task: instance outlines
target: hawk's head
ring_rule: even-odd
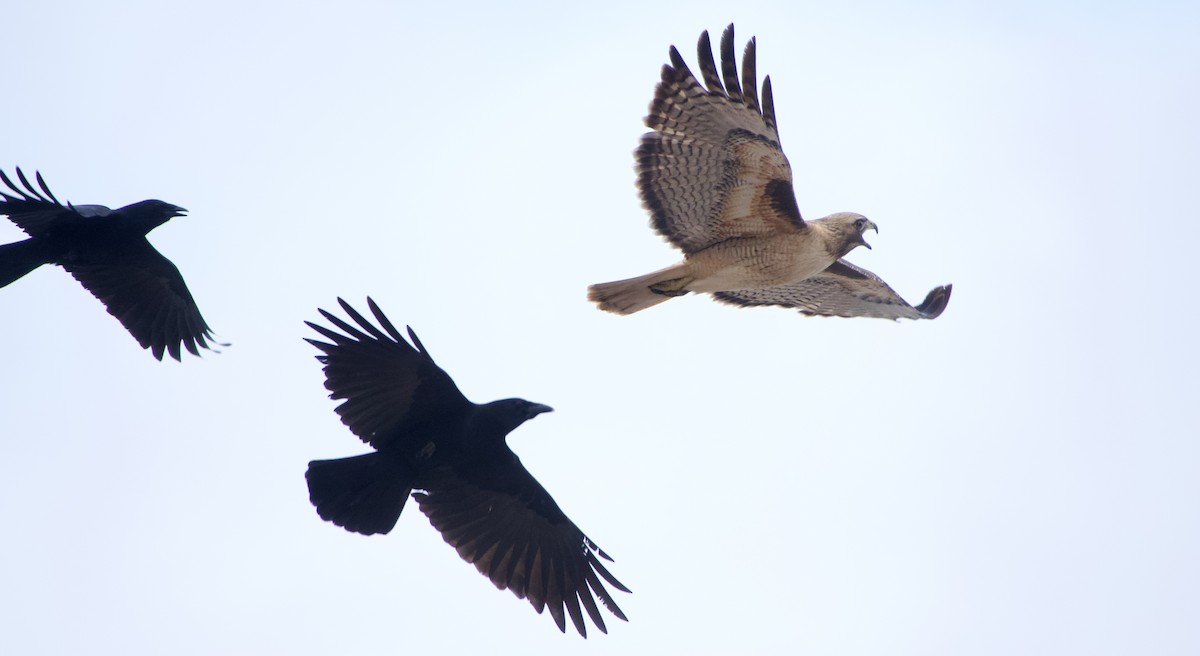
[[[825,224],[829,235],[827,244],[829,252],[839,259],[846,255],[859,245],[871,248],[862,235],[869,229],[874,230],[878,233],[878,226],[861,214],[850,212],[839,212],[818,220]]]

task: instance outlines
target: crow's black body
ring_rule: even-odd
[[[343,333],[311,323],[307,324],[330,341],[307,340],[325,354],[317,357],[325,365],[326,385],[334,399],[345,399],[337,410],[346,426],[378,451],[350,458],[312,461],[306,474],[311,500],[321,517],[351,531],[366,534],[387,533],[394,527],[410,493],[442,537],[497,586],[529,600],[539,613],[548,607],[561,631],[569,614],[579,634],[586,636],[584,611],[601,631],[606,631],[596,598],[620,619],[626,619],[601,580],[628,592],[603,566],[597,557],[611,560],[571,522],[505,443],[507,434],[531,418],[552,408],[520,399],[507,399],[481,405],[468,401],[445,372],[436,365],[410,328],[411,346],[370,298],[367,302],[382,331],[339,298],[339,303],[357,327],[321,309],[320,313]]]
[[[62,205],[49,190],[39,173],[36,188],[18,168],[19,187],[1,170],[0,177],[11,193],[0,190],[0,210],[31,237],[16,243],[0,245],[0,288],[18,279],[45,263],[63,266],[113,314],[137,340],[160,361],[165,351],[179,361],[182,346],[198,356],[198,347],[208,348],[212,335],[176,266],[152,247],[145,235],[173,217],[184,215],[185,209],[157,200],[146,200],[114,210],[98,205]]]

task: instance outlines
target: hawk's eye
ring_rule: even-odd
[[[866,221],[864,218],[860,218],[855,221],[855,227],[860,231],[862,231]]]

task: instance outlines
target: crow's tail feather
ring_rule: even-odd
[[[29,273],[38,267],[49,262],[38,242],[33,239],[28,239],[13,243],[0,245],[0,288],[4,287]]]
[[[412,476],[397,462],[379,453],[375,452],[349,458],[310,461],[306,476],[312,502],[321,518],[353,532],[369,535],[389,532],[397,521],[412,489]]]

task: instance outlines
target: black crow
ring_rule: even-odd
[[[505,443],[507,434],[536,415],[553,410],[548,406],[514,398],[478,405],[466,399],[446,372],[437,366],[410,327],[411,346],[369,297],[368,305],[383,331],[339,298],[340,307],[358,324],[358,328],[322,309],[320,313],[344,334],[310,322],[305,322],[332,343],[306,339],[320,350],[330,398],[346,400],[335,409],[349,429],[377,451],[355,457],[310,461],[306,476],[312,502],[321,518],[363,535],[388,533],[397,521],[410,493],[445,541],[500,589],[509,589],[519,598],[527,598],[539,614],[548,607],[559,629],[565,633],[564,605],[579,634],[587,637],[582,610],[602,632],[607,632],[596,598],[618,618],[627,620],[600,578],[623,592],[630,591],[610,574],[597,557],[612,560],[569,519]]]
[[[0,246],[0,287],[4,287],[44,264],[58,264],[68,271],[114,315],[143,347],[151,350],[155,358],[161,360],[165,351],[180,361],[181,343],[192,354],[199,355],[197,346],[210,350],[211,330],[204,320],[177,267],[152,246],[145,237],[152,229],[187,211],[182,208],[159,200],[146,200],[114,210],[98,205],[63,205],[48,188],[40,173],[36,173],[37,189],[17,167],[18,186],[0,169],[0,177],[11,193],[0,190],[0,214],[5,215],[29,235],[30,239]]]

